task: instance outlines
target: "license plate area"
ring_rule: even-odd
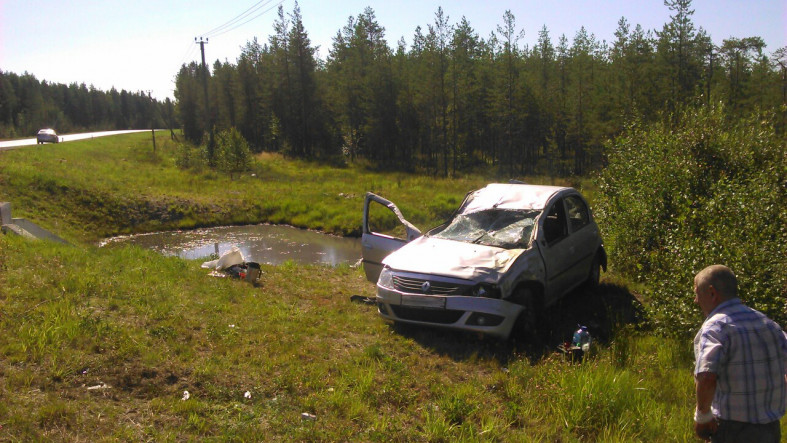
[[[401,305],[406,306],[433,309],[445,309],[446,305],[446,297],[425,296],[407,295],[401,295]]]

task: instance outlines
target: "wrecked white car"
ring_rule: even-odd
[[[598,229],[585,199],[574,188],[513,184],[492,184],[468,194],[459,208],[448,221],[424,234],[404,219],[398,208],[388,200],[368,192],[364,204],[362,244],[364,269],[369,280],[377,283],[377,306],[380,315],[388,321],[480,332],[505,339],[517,328],[531,333],[542,320],[541,311],[581,284],[598,285],[601,269],[606,270],[607,258]],[[370,228],[370,209],[379,204],[390,210],[404,226],[404,238],[373,232]]]

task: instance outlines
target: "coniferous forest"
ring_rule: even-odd
[[[415,29],[409,46],[402,40],[392,45],[369,7],[338,29],[325,61],[318,58],[302,21],[298,4],[289,14],[280,7],[268,42],[247,41],[235,63],[217,61],[207,70],[195,62],[182,66],[176,77],[175,101],[156,102],[142,92],[100,91],[82,84],[61,85],[38,80],[31,74],[0,73],[0,138],[32,135],[42,126],[56,126],[60,132],[94,129],[181,127],[187,140],[196,144],[208,143],[210,133],[236,128],[254,152],[275,151],[293,157],[326,161],[363,161],[374,167],[449,176],[489,165],[508,175],[540,173],[582,175],[604,163],[604,144],[633,120],[651,122],[685,107],[723,104],[727,118],[735,120],[766,110],[779,111],[783,128],[786,91],[787,47],[768,51],[763,40],[756,36],[715,41],[693,19],[691,0],[667,0],[671,20],[660,29],[648,30],[620,18],[613,42],[600,41],[582,27],[572,36],[553,36],[545,24],[538,32],[534,46],[523,44],[525,34],[509,11],[504,13],[495,33],[480,37],[466,17],[454,22],[438,8],[433,23]]]
[[[0,71],[0,138],[12,138],[34,136],[39,129],[46,127],[56,128],[59,133],[81,132],[94,130],[139,129],[170,127],[175,124],[174,103],[168,99],[163,102],[155,101],[142,92],[131,93],[125,90],[118,91],[114,88],[109,91],[101,91],[92,86],[74,83],[69,85],[40,81],[32,74],[26,72],[22,75]]]
[[[212,125],[218,130],[236,127],[254,151],[278,151],[298,158],[362,160],[375,167],[450,176],[481,166],[494,166],[507,175],[541,173],[582,174],[603,164],[604,143],[619,133],[630,120],[653,121],[685,107],[723,104],[727,118],[735,120],[765,110],[778,110],[785,102],[787,47],[769,53],[761,37],[729,38],[718,44],[694,21],[691,0],[668,0],[671,21],[658,30],[646,30],[621,18],[613,42],[600,41],[581,27],[574,36],[552,36],[547,26],[540,28],[535,46],[522,45],[523,33],[511,12],[504,13],[496,32],[483,39],[465,17],[454,23],[438,8],[432,24],[416,28],[409,48],[402,39],[393,46],[386,40],[384,24],[378,23],[371,7],[349,20],[336,34],[326,60],[316,58],[297,4],[289,15],[280,8],[268,42],[248,41],[235,63],[215,61],[208,75],[209,113],[205,112],[203,69],[197,62],[182,66],[176,81],[176,109],[186,138],[198,144]]]

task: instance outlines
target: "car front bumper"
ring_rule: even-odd
[[[519,315],[524,310],[522,306],[505,300],[492,298],[448,295],[449,296],[414,294],[407,293],[377,285],[377,303],[378,311],[382,318],[390,322],[397,322],[458,330],[478,332],[504,339],[508,338]]]

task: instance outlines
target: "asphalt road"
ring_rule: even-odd
[[[118,130],[116,131],[107,131],[87,133],[77,134],[58,135],[61,143],[71,141],[107,136],[139,132],[148,132],[151,130]],[[7,141],[0,141],[0,151],[15,149],[26,146],[36,145],[37,143],[36,138],[29,138],[31,139],[26,139]]]

